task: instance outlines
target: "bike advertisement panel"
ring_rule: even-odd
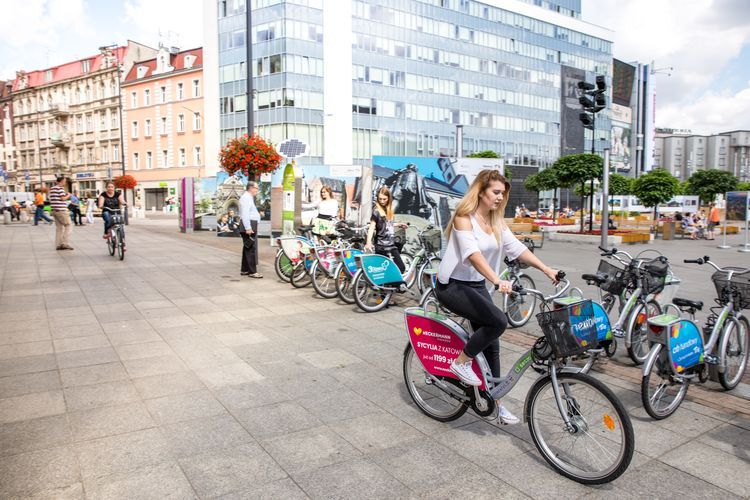
[[[669,337],[668,341],[670,361],[675,372],[679,374],[686,370],[703,362],[704,358],[704,352],[702,338],[696,325],[690,321],[683,320],[678,323],[672,324],[669,328]]]
[[[465,342],[449,328],[441,322],[427,316],[414,313],[406,313],[406,325],[408,330],[410,342],[417,356],[427,372],[434,376],[458,379],[450,370],[450,365],[454,359],[458,357],[465,346]],[[480,389],[486,389],[482,373],[477,361],[475,359],[472,364],[473,371],[482,382]]]
[[[367,278],[373,285],[381,286],[387,283],[400,283],[404,280],[398,268],[394,262],[388,258],[384,256],[376,254],[361,254],[360,259],[361,267]]]

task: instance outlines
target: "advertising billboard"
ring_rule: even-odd
[[[616,104],[612,104],[611,115],[612,124],[611,133],[611,143],[610,164],[619,172],[628,172],[631,168],[631,132],[632,112],[631,108]]]
[[[579,119],[582,109],[578,100],[579,98],[578,82],[585,80],[585,72],[582,70],[562,65],[561,71],[561,156],[578,153],[583,153],[585,148],[584,135],[584,129]]]
[[[636,73],[636,67],[620,60],[614,59],[613,64],[612,91],[612,103],[624,106],[630,106],[632,97]]]
[[[750,192],[728,192],[726,195],[726,221],[749,221],[748,212],[750,210],[748,203],[750,196]]]

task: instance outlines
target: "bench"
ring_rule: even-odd
[[[622,243],[634,244],[639,243],[648,243],[650,240],[650,234],[646,233],[636,232],[632,232],[628,233],[620,234]]]
[[[512,223],[507,223],[510,230],[521,240],[524,238],[528,238],[534,241],[536,248],[543,248],[545,231],[534,232],[534,225],[531,223],[520,223],[514,222]]]

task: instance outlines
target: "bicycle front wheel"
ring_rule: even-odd
[[[121,228],[116,229],[117,237],[117,249],[119,260],[123,261],[125,254],[125,249],[124,234]]]
[[[366,312],[376,312],[386,307],[389,302],[393,292],[389,291],[374,289],[366,280],[361,269],[354,276],[352,285],[355,302],[359,308]]]
[[[432,288],[432,276],[424,271],[433,269],[437,271],[441,263],[441,259],[437,257],[429,257],[424,263],[420,265],[418,276],[418,285],[420,294],[423,294]]]
[[[554,393],[552,379],[549,375],[539,378],[533,385],[528,395],[525,414],[534,443],[547,462],[559,473],[568,478],[583,484],[604,484],[612,481],[625,472],[633,456],[635,441],[631,420],[622,404],[608,387],[593,377],[580,373],[557,373],[557,389],[562,400],[563,408],[559,409]],[[562,409],[571,423],[567,428],[561,416]]]
[[[313,287],[320,296],[327,299],[331,299],[337,297],[336,283],[334,277],[328,274],[320,262],[316,262],[311,270]]]
[[[530,294],[526,295],[512,294],[505,294],[503,300],[503,306],[510,325],[514,327],[519,327],[525,325],[532,316],[536,306],[537,300],[537,296]],[[533,279],[524,274],[519,276],[512,281],[513,285],[519,285],[524,288],[536,289]]]
[[[660,346],[654,346],[654,350],[651,355],[656,357],[649,372],[642,377],[641,390],[642,402],[646,411],[652,418],[659,420],[669,417],[678,409],[685,397],[689,386],[689,379],[676,379],[669,364],[666,351]]]
[[[628,354],[632,361],[637,365],[641,365],[646,359],[650,350],[650,346],[647,338],[649,329],[647,321],[650,318],[661,314],[661,307],[656,301],[651,300],[646,303],[638,303],[634,308],[629,319],[626,334],[630,340],[627,346]]]
[[[285,255],[281,249],[277,253],[275,258],[274,267],[276,273],[279,278],[283,281],[288,283],[291,281],[291,277],[294,266],[290,259]]]
[[[735,388],[742,379],[747,365],[748,357],[748,349],[750,338],[750,323],[746,317],[739,317],[737,318],[728,318],[727,322],[719,340],[719,355],[724,363],[724,370],[719,372],[718,376],[720,384],[727,390],[731,390]]]
[[[353,293],[352,278],[344,264],[339,264],[334,273],[337,293],[341,300],[348,304],[355,304],[355,298]]]
[[[403,367],[404,379],[409,393],[419,409],[428,416],[438,421],[445,422],[459,419],[469,408],[460,400],[435,385],[434,380],[425,370],[415,353],[410,343],[406,347],[404,353]],[[451,389],[455,388],[456,395],[464,391],[451,379],[446,378],[442,380]]]
[[[311,278],[305,266],[304,260],[302,260],[294,266],[290,279],[291,284],[296,288],[302,288],[308,286],[311,282]]]
[[[110,232],[110,237],[107,241],[109,253],[112,256],[114,256],[116,249],[117,242],[116,239],[116,233],[113,231]]]

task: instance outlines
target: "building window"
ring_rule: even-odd
[[[168,150],[162,150],[161,161],[161,167],[163,168],[167,168],[168,166]]]
[[[99,119],[100,117],[99,123],[99,127],[100,131],[104,131],[106,128],[106,113],[102,110],[99,114]]]
[[[160,134],[162,135],[166,135],[167,133],[167,117],[161,117],[160,120]]]
[[[86,131],[88,132],[92,132],[93,130],[93,118],[92,114],[87,114],[86,117]]]
[[[150,119],[146,119],[144,123],[144,137],[149,137],[152,135],[151,132],[151,121]]]
[[[145,89],[144,92],[144,106],[149,106],[150,104],[150,89]]]
[[[200,113],[194,113],[194,117],[193,128],[194,131],[199,131],[201,128],[201,117]]]
[[[199,166],[200,165],[202,164],[201,157],[201,148],[197,145],[194,149],[194,159],[195,165]]]
[[[82,133],[84,132],[83,125],[83,118],[81,115],[77,115],[76,118],[76,132],[78,133]]]
[[[107,163],[109,161],[108,156],[108,148],[107,146],[103,146],[102,148],[101,146],[101,160],[103,163]]]
[[[133,170],[139,170],[140,166],[139,161],[139,153],[135,152],[133,154]]]
[[[113,161],[119,161],[120,159],[119,145],[116,144],[112,146],[112,157]]]
[[[149,150],[146,154],[146,168],[148,169],[152,169],[153,165],[152,164],[152,152],[150,151]]]
[[[185,130],[185,118],[184,114],[179,114],[178,117],[178,129],[177,131],[181,133],[186,131]]]
[[[199,79],[195,79],[192,83],[193,93],[193,97],[195,98],[200,97],[200,81]]]
[[[132,124],[131,138],[136,139],[138,138],[138,123],[137,121],[133,121]]]
[[[161,88],[160,86],[160,103],[166,103],[167,99],[166,92],[166,86],[162,86]]]
[[[184,84],[182,83],[178,83],[177,86],[177,99],[180,100],[184,99]]]
[[[111,114],[111,128],[114,129],[120,128],[118,126],[118,118],[117,113],[113,111]]]
[[[131,92],[131,108],[136,108],[137,106],[137,92]]]
[[[81,68],[83,73],[89,73],[90,71],[90,60],[85,60],[81,62],[82,66],[82,68]]]
[[[179,163],[180,167],[185,167],[186,165],[186,152],[185,148],[180,148],[179,151]]]

